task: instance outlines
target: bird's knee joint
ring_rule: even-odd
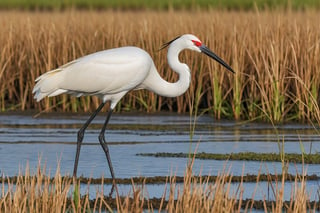
[[[105,138],[104,134],[99,134],[99,138],[98,136],[100,143],[105,143]]]

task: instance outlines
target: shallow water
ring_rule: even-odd
[[[178,115],[135,115],[120,114],[112,116],[109,128],[106,133],[106,138],[109,144],[115,174],[117,178],[125,178],[139,176],[167,176],[174,174],[182,177],[189,159],[183,158],[161,158],[137,156],[136,153],[177,152],[193,152],[196,148],[198,152],[219,153],[235,153],[240,152],[279,153],[279,145],[284,142],[285,153],[301,153],[302,145],[306,153],[317,153],[320,149],[320,137],[319,130],[309,125],[293,124],[282,125],[273,127],[269,124],[227,121],[216,121],[208,116],[197,117],[197,125],[191,142],[190,137],[190,117]],[[27,114],[1,114],[0,119],[0,173],[10,177],[19,174],[19,167],[23,172],[27,161],[32,171],[36,171],[40,157],[42,165],[46,165],[48,173],[54,174],[59,161],[62,175],[72,174],[75,155],[77,131],[90,115],[60,114],[42,115],[37,119]],[[86,133],[80,155],[78,174],[87,177],[110,177],[105,155],[98,142],[99,129],[105,120],[104,116],[98,116]],[[194,174],[216,175],[224,170],[234,175],[265,173],[281,174],[281,163],[248,161],[232,161],[202,160],[196,159],[193,168]],[[311,165],[289,164],[289,174],[303,173],[320,175],[320,166],[315,164]],[[157,195],[162,185],[151,185],[149,193]],[[308,184],[314,189],[317,182]],[[247,188],[256,185],[247,183]]]

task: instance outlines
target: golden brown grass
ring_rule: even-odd
[[[163,110],[177,111],[181,113],[189,110],[191,98],[198,98],[195,106],[212,112],[216,118],[228,117],[252,119],[261,118],[278,122],[293,119],[304,121],[317,119],[317,103],[319,99],[320,75],[320,43],[319,12],[310,10],[303,12],[284,11],[244,12],[195,11],[165,12],[122,12],[108,11],[100,12],[71,10],[64,12],[0,12],[1,31],[0,40],[0,111],[33,109],[51,111],[92,111],[100,102],[95,98],[83,97],[79,99],[65,95],[44,100],[40,104],[34,101],[31,94],[35,78],[41,74],[78,57],[100,50],[127,45],[139,46],[150,53],[162,76],[169,81],[174,81],[179,77],[167,68],[166,51],[157,51],[161,44],[181,34],[192,33],[197,36],[235,69],[237,74],[233,75],[216,63],[204,56],[186,51],[181,55],[181,59],[189,65],[192,71],[192,88],[185,95],[173,99],[160,97],[147,91],[132,92],[123,99],[117,108],[118,111],[137,110],[152,112]]]
[[[182,185],[177,184],[174,176],[169,177],[167,185],[169,194],[164,193],[158,204],[154,204],[144,193],[144,184],[141,189],[132,182],[132,192],[123,197],[118,196],[114,199],[104,196],[103,187],[103,180],[101,190],[96,189],[96,197],[92,198],[87,194],[80,197],[79,190],[80,181],[73,181],[72,178],[62,177],[58,166],[55,176],[52,178],[46,174],[46,167],[40,168],[40,162],[36,173],[31,174],[28,165],[24,174],[20,173],[16,181],[3,179],[0,198],[0,212],[78,212],[94,212],[98,211],[119,212],[142,212],[147,209],[150,212],[165,210],[163,211],[168,212],[249,212],[253,210],[256,201],[254,201],[255,191],[252,192],[252,200],[247,200],[245,204],[242,196],[245,189],[241,181],[235,192],[231,190],[232,175],[231,177],[228,172],[222,172],[214,182],[210,182],[209,178],[202,178],[201,175],[194,175],[192,169],[193,163],[187,166]],[[284,180],[285,173],[283,173],[281,180],[270,183],[276,201],[270,202],[264,200],[259,202],[262,206],[265,212],[303,212],[312,211],[317,208],[316,204],[310,205],[310,198],[306,189],[306,184],[307,180],[297,175],[295,179],[295,183],[292,189],[291,198],[289,202],[285,202],[283,198],[285,181]],[[257,179],[257,187],[259,183],[259,173]],[[90,180],[88,186],[88,191],[90,187]]]

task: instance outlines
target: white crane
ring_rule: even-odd
[[[230,71],[234,73],[233,69],[203,44],[196,36],[189,34],[185,34],[174,39],[163,45],[161,49],[169,46],[167,57],[170,67],[179,74],[179,80],[174,83],[167,82],[159,74],[150,55],[145,51],[137,47],[124,47],[106,50],[94,53],[80,58],[70,62],[56,69],[45,73],[36,79],[36,84],[33,89],[34,97],[38,102],[46,96],[50,97],[65,93],[74,95],[78,97],[84,95],[94,95],[101,98],[102,102],[78,132],[76,154],[74,166],[73,176],[76,177],[81,144],[83,139],[85,130],[98,113],[104,106],[107,101],[110,101],[110,108],[107,117],[99,135],[99,141],[105,153],[113,181],[113,187],[115,184],[115,177],[107,144],[105,137],[105,130],[113,110],[118,102],[125,94],[131,90],[147,89],[159,95],[167,97],[174,97],[179,96],[185,92],[188,88],[190,83],[190,68],[185,64],[180,62],[178,57],[180,52],[185,49],[193,50],[198,52],[202,52],[217,61]]]

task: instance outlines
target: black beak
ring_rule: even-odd
[[[202,52],[208,56],[212,58],[218,62],[226,68],[233,73],[235,73],[233,69],[225,62],[219,57],[214,53],[207,47],[204,45],[202,45],[199,47]]]

